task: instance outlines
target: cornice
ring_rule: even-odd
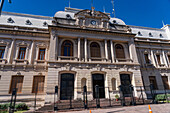
[[[76,32],[78,32],[91,33],[98,34],[113,35],[126,36],[133,37],[137,34],[130,33],[127,33],[118,31],[112,32],[114,31],[106,31],[91,29],[85,29],[76,27],[74,28],[69,27],[57,26],[59,25],[55,26],[49,25],[48,28],[49,26],[49,31],[53,30],[51,29],[56,30],[62,30]]]
[[[20,30],[14,30],[4,29],[0,29],[0,33],[5,34],[18,35],[32,36],[37,37],[50,37],[49,33],[43,32],[38,32],[30,31],[26,31],[22,30],[24,31]]]

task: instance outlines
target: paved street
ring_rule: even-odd
[[[148,105],[137,105],[139,106],[135,106],[125,107],[117,108],[101,109],[95,109],[91,110],[92,112],[93,113],[149,113]],[[155,105],[151,105],[152,112],[155,113],[170,113],[170,104],[159,104]],[[66,112],[69,113],[90,113],[89,110],[86,110],[82,111],[78,111]]]

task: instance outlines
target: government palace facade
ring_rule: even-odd
[[[161,29],[127,25],[120,19],[111,17],[110,14],[97,11],[92,8],[91,10],[84,10],[72,8],[65,8],[65,10],[56,12],[55,17],[49,17],[25,14],[21,14],[8,12],[3,12],[0,18],[0,103],[5,103],[10,102],[12,90],[17,87],[17,102],[24,102],[31,105],[34,104],[35,93],[37,93],[37,103],[43,105],[46,103],[54,103],[54,98],[55,86],[58,86],[58,91],[56,97],[59,100],[68,100],[71,96],[72,100],[83,99],[83,87],[87,85],[87,90],[88,100],[93,100],[95,97],[95,86],[100,85],[100,98],[109,98],[109,95],[113,99],[117,93],[119,96],[119,86],[123,85],[127,86],[130,85],[134,86],[134,94],[137,98],[140,94],[140,87],[146,89],[152,83],[156,91],[161,93],[165,89],[169,89],[170,79],[170,25],[164,25]],[[147,90],[144,95],[147,99]]]

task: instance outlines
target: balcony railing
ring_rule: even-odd
[[[78,58],[77,57],[69,56],[58,56],[58,61],[65,60],[69,60],[78,61]]]
[[[133,60],[132,59],[128,59],[116,58],[115,61],[116,59],[116,63],[121,62],[133,62]]]

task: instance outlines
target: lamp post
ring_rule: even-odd
[[[0,7],[0,16],[1,14],[4,2],[4,0],[1,0]],[[12,1],[10,0],[7,1],[10,3],[12,3]]]

